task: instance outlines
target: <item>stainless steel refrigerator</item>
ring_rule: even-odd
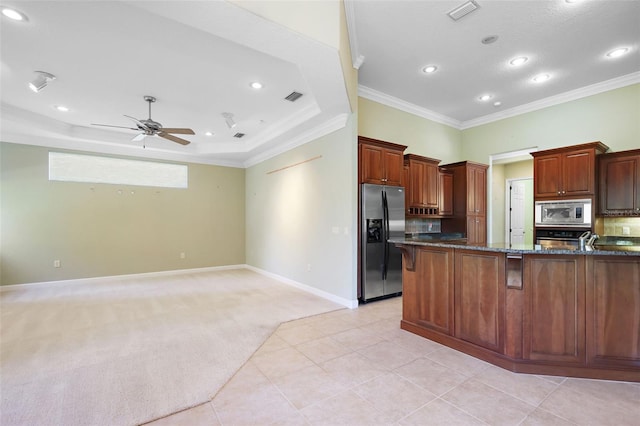
[[[405,226],[405,195],[403,187],[362,184],[361,189],[361,275],[360,301],[365,302],[375,299],[402,294],[402,254],[396,246],[387,242],[388,238],[404,238]]]

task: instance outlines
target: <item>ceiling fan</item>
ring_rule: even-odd
[[[156,98],[152,96],[144,96],[144,100],[149,103],[149,118],[140,120],[124,114],[124,116],[134,121],[136,127],[117,126],[113,125],[97,124],[92,123],[92,125],[109,127],[124,128],[143,132],[133,138],[132,141],[141,141],[147,136],[158,136],[183,145],[187,145],[191,142],[173,135],[174,134],[184,134],[193,135],[195,134],[193,130],[188,128],[165,128],[158,122],[151,119],[151,104],[156,102]]]

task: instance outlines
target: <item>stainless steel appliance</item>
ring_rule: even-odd
[[[540,245],[542,249],[580,250],[578,249],[584,249],[585,243],[581,244],[581,236],[583,242],[585,237],[587,238],[591,236],[590,232],[576,229],[536,229],[536,244]]]
[[[405,226],[405,195],[403,187],[362,184],[361,189],[361,284],[359,295],[361,302],[402,294],[402,258],[400,250],[386,241],[391,238],[404,238]]]
[[[535,227],[557,227],[555,228],[573,227],[591,229],[592,207],[592,203],[590,199],[578,199],[576,200],[550,201],[536,201],[534,209],[535,223]]]

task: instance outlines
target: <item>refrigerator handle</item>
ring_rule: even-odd
[[[387,241],[389,237],[389,219],[388,204],[387,200],[386,191],[382,190],[383,212],[383,256],[384,254],[383,264],[382,279],[385,280],[387,279],[387,275],[389,259],[389,249]]]

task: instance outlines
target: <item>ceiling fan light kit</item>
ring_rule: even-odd
[[[165,128],[158,122],[154,121],[151,117],[151,104],[157,101],[155,97],[146,95],[143,99],[147,102],[149,107],[149,118],[145,119],[139,120],[132,116],[124,115],[126,117],[132,120],[136,125],[135,129],[131,127],[99,124],[92,124],[92,125],[108,127],[124,128],[143,132],[134,137],[132,141],[137,142],[142,140],[147,136],[158,136],[163,138],[183,145],[187,145],[191,142],[173,135],[174,134],[183,134],[194,135],[195,133],[191,128]]]
[[[28,85],[33,92],[38,93],[52,81],[56,79],[56,76],[50,73],[42,71],[35,71],[36,75],[35,79],[31,81]]]

